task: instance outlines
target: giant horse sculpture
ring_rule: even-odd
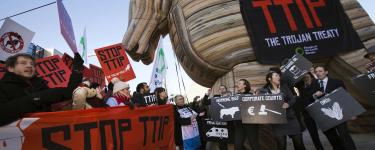
[[[144,64],[148,64],[152,63],[156,47],[160,36],[169,34],[176,55],[183,68],[192,79],[199,84],[207,87],[211,87],[215,90],[221,84],[227,85],[234,92],[235,81],[241,78],[247,79],[252,83],[253,89],[262,86],[265,82],[265,75],[271,66],[258,63],[255,57],[250,40],[251,36],[248,35],[240,12],[240,5],[238,0],[131,0],[130,5],[130,12],[128,28],[124,36],[122,43],[127,48],[127,52],[133,60],[137,61],[141,60]],[[313,63],[325,64],[330,71],[330,75],[345,81],[348,89],[365,107],[368,103],[359,94],[350,81],[351,77],[365,71],[364,65],[369,61],[364,60],[365,49],[360,49],[347,53],[338,54],[334,57]],[[367,48],[375,46],[375,26],[365,11],[356,0],[340,0],[343,6],[354,27],[364,44]],[[374,125],[367,123],[361,123],[361,131],[372,130]],[[265,146],[266,145],[272,150],[272,145],[263,140]]]

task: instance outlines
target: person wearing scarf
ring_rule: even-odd
[[[276,136],[276,138],[278,150],[286,150],[287,148],[287,136],[288,136],[292,139],[294,147],[295,150],[304,150],[306,149],[303,142],[301,127],[296,117],[296,115],[292,107],[295,103],[295,99],[287,85],[283,83],[281,83],[281,78],[279,73],[272,71],[270,71],[266,76],[266,82],[267,82],[263,89],[260,90],[260,94],[282,94],[284,102],[282,106],[281,107],[285,109],[286,109],[287,123],[285,124],[273,124],[271,125],[274,133]]]
[[[108,99],[106,103],[107,105],[111,107],[120,106],[131,105],[130,99],[131,99],[130,91],[130,87],[128,83],[118,80],[120,79],[114,78],[112,83],[114,83],[113,90],[113,96],[109,98]]]

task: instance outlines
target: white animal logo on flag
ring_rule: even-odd
[[[225,109],[221,109],[220,112],[220,118],[223,119],[223,116],[226,115],[230,115],[232,119],[233,118],[234,118],[235,113],[239,111],[239,107],[230,107],[232,108]]]
[[[334,103],[332,107],[333,108],[321,108],[321,111],[325,113],[324,114],[332,118],[339,120],[343,119],[343,112],[342,114],[343,109],[340,107],[339,103],[335,102]]]

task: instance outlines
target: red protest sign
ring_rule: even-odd
[[[87,67],[85,65],[82,73],[83,74],[83,78],[90,78],[92,75],[92,71]]]
[[[66,53],[64,53],[64,56],[63,54],[62,59],[65,64],[66,65],[67,65],[70,70],[72,67],[73,62],[73,58]]]
[[[67,87],[71,73],[70,69],[67,67],[59,56],[55,55],[56,56],[52,56],[44,58],[38,59],[36,62],[36,69],[38,76],[48,81],[48,85],[50,88],[61,87]]]
[[[103,69],[105,76],[108,81],[111,81],[112,78],[116,77],[123,81],[127,81],[135,78],[135,76],[134,72],[125,52],[125,49],[123,48],[121,43],[117,44],[108,46],[101,48],[96,49],[95,51],[99,61]]]
[[[0,63],[0,78],[1,80],[4,75],[6,71],[6,69],[5,64]]]
[[[90,75],[89,80],[91,83],[95,83],[93,82],[97,83],[103,87],[105,86],[105,79],[104,74],[102,70],[103,69],[99,67],[92,64],[90,64],[90,69],[91,77]]]

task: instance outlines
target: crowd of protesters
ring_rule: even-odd
[[[55,103],[63,102],[69,100],[70,104],[67,109],[88,109],[102,107],[129,106],[131,109],[147,106],[144,96],[151,94],[149,86],[145,83],[139,83],[136,87],[136,91],[131,93],[129,84],[116,78],[112,79],[106,88],[102,88],[96,83],[90,83],[88,80],[82,79],[83,61],[79,54],[75,54],[73,63],[72,72],[67,88],[48,88],[46,81],[39,77],[36,77],[35,60],[33,57],[27,54],[17,54],[8,58],[6,62],[6,72],[4,76],[0,81],[0,126],[8,124],[24,116],[25,114],[35,112],[47,112],[52,110],[51,105]],[[273,124],[268,126],[270,126],[279,150],[285,150],[287,146],[287,136],[291,139],[295,150],[304,150],[305,148],[302,137],[302,133],[306,127],[314,145],[317,150],[323,150],[324,148],[319,138],[317,125],[310,115],[306,112],[305,107],[324,95],[340,87],[345,87],[342,81],[336,80],[328,77],[328,70],[323,66],[316,66],[294,87],[282,81],[280,69],[276,68],[271,68],[269,72],[265,75],[266,84],[261,89],[252,90],[250,82],[244,78],[237,81],[235,90],[237,94],[251,94],[256,95],[263,94],[283,94],[284,105],[280,106],[286,110],[287,124]],[[185,98],[181,95],[177,95],[173,97],[173,104],[168,96],[166,89],[159,87],[152,92],[155,96],[155,101],[154,105],[174,104],[175,126],[175,145],[180,149],[210,149],[216,145],[221,150],[226,150],[231,145],[237,150],[242,150],[249,147],[253,150],[259,150],[263,148],[260,142],[260,124],[245,124],[240,121],[228,121],[228,126],[234,126],[234,142],[231,143],[227,141],[219,142],[208,142],[204,137],[204,119],[210,118],[209,109],[212,97],[232,96],[235,93],[228,90],[225,85],[221,85],[217,95],[213,95],[213,92],[210,88],[200,100],[198,96],[194,98],[193,102],[187,103]],[[356,149],[355,145],[347,129],[346,122],[324,132],[334,150],[352,150]],[[372,61],[366,66],[369,71],[374,71],[375,57],[374,53],[370,53],[365,57]]]
[[[328,72],[324,66],[316,66],[312,71],[305,75],[302,81],[296,84],[296,86],[291,86],[283,82],[281,76],[281,71],[277,68],[270,68],[270,70],[265,77],[266,83],[262,88],[255,90],[251,90],[251,84],[245,79],[237,80],[236,87],[237,94],[252,94],[256,95],[273,94],[282,94],[283,96],[284,103],[281,107],[286,109],[287,124],[271,124],[270,126],[274,135],[278,150],[283,150],[287,149],[287,137],[289,137],[293,143],[294,149],[299,150],[306,150],[301,133],[307,128],[314,145],[317,150],[324,150],[318,134],[318,128],[315,122],[304,108],[326,94],[331,92],[335,89],[341,87],[345,88],[343,82],[332,78],[328,76]],[[205,143],[203,140],[201,149],[211,149],[212,145],[218,145],[220,150],[227,150],[230,145],[234,146],[234,150],[240,150],[247,149],[248,146],[253,150],[263,149],[260,143],[260,125],[256,124],[245,124],[240,121],[229,121],[228,125],[234,126],[234,142],[230,143],[226,141],[222,142],[209,142]],[[355,150],[356,147],[347,129],[346,121],[328,130],[323,132],[332,146],[334,150]],[[198,113],[208,113],[207,106],[211,104],[210,97],[215,97],[228,96],[232,95],[225,85],[220,85],[219,88],[218,95],[213,95],[210,88],[200,102],[194,100],[189,106]],[[209,117],[209,115],[202,115],[202,117]],[[298,100],[300,104],[297,103]]]

